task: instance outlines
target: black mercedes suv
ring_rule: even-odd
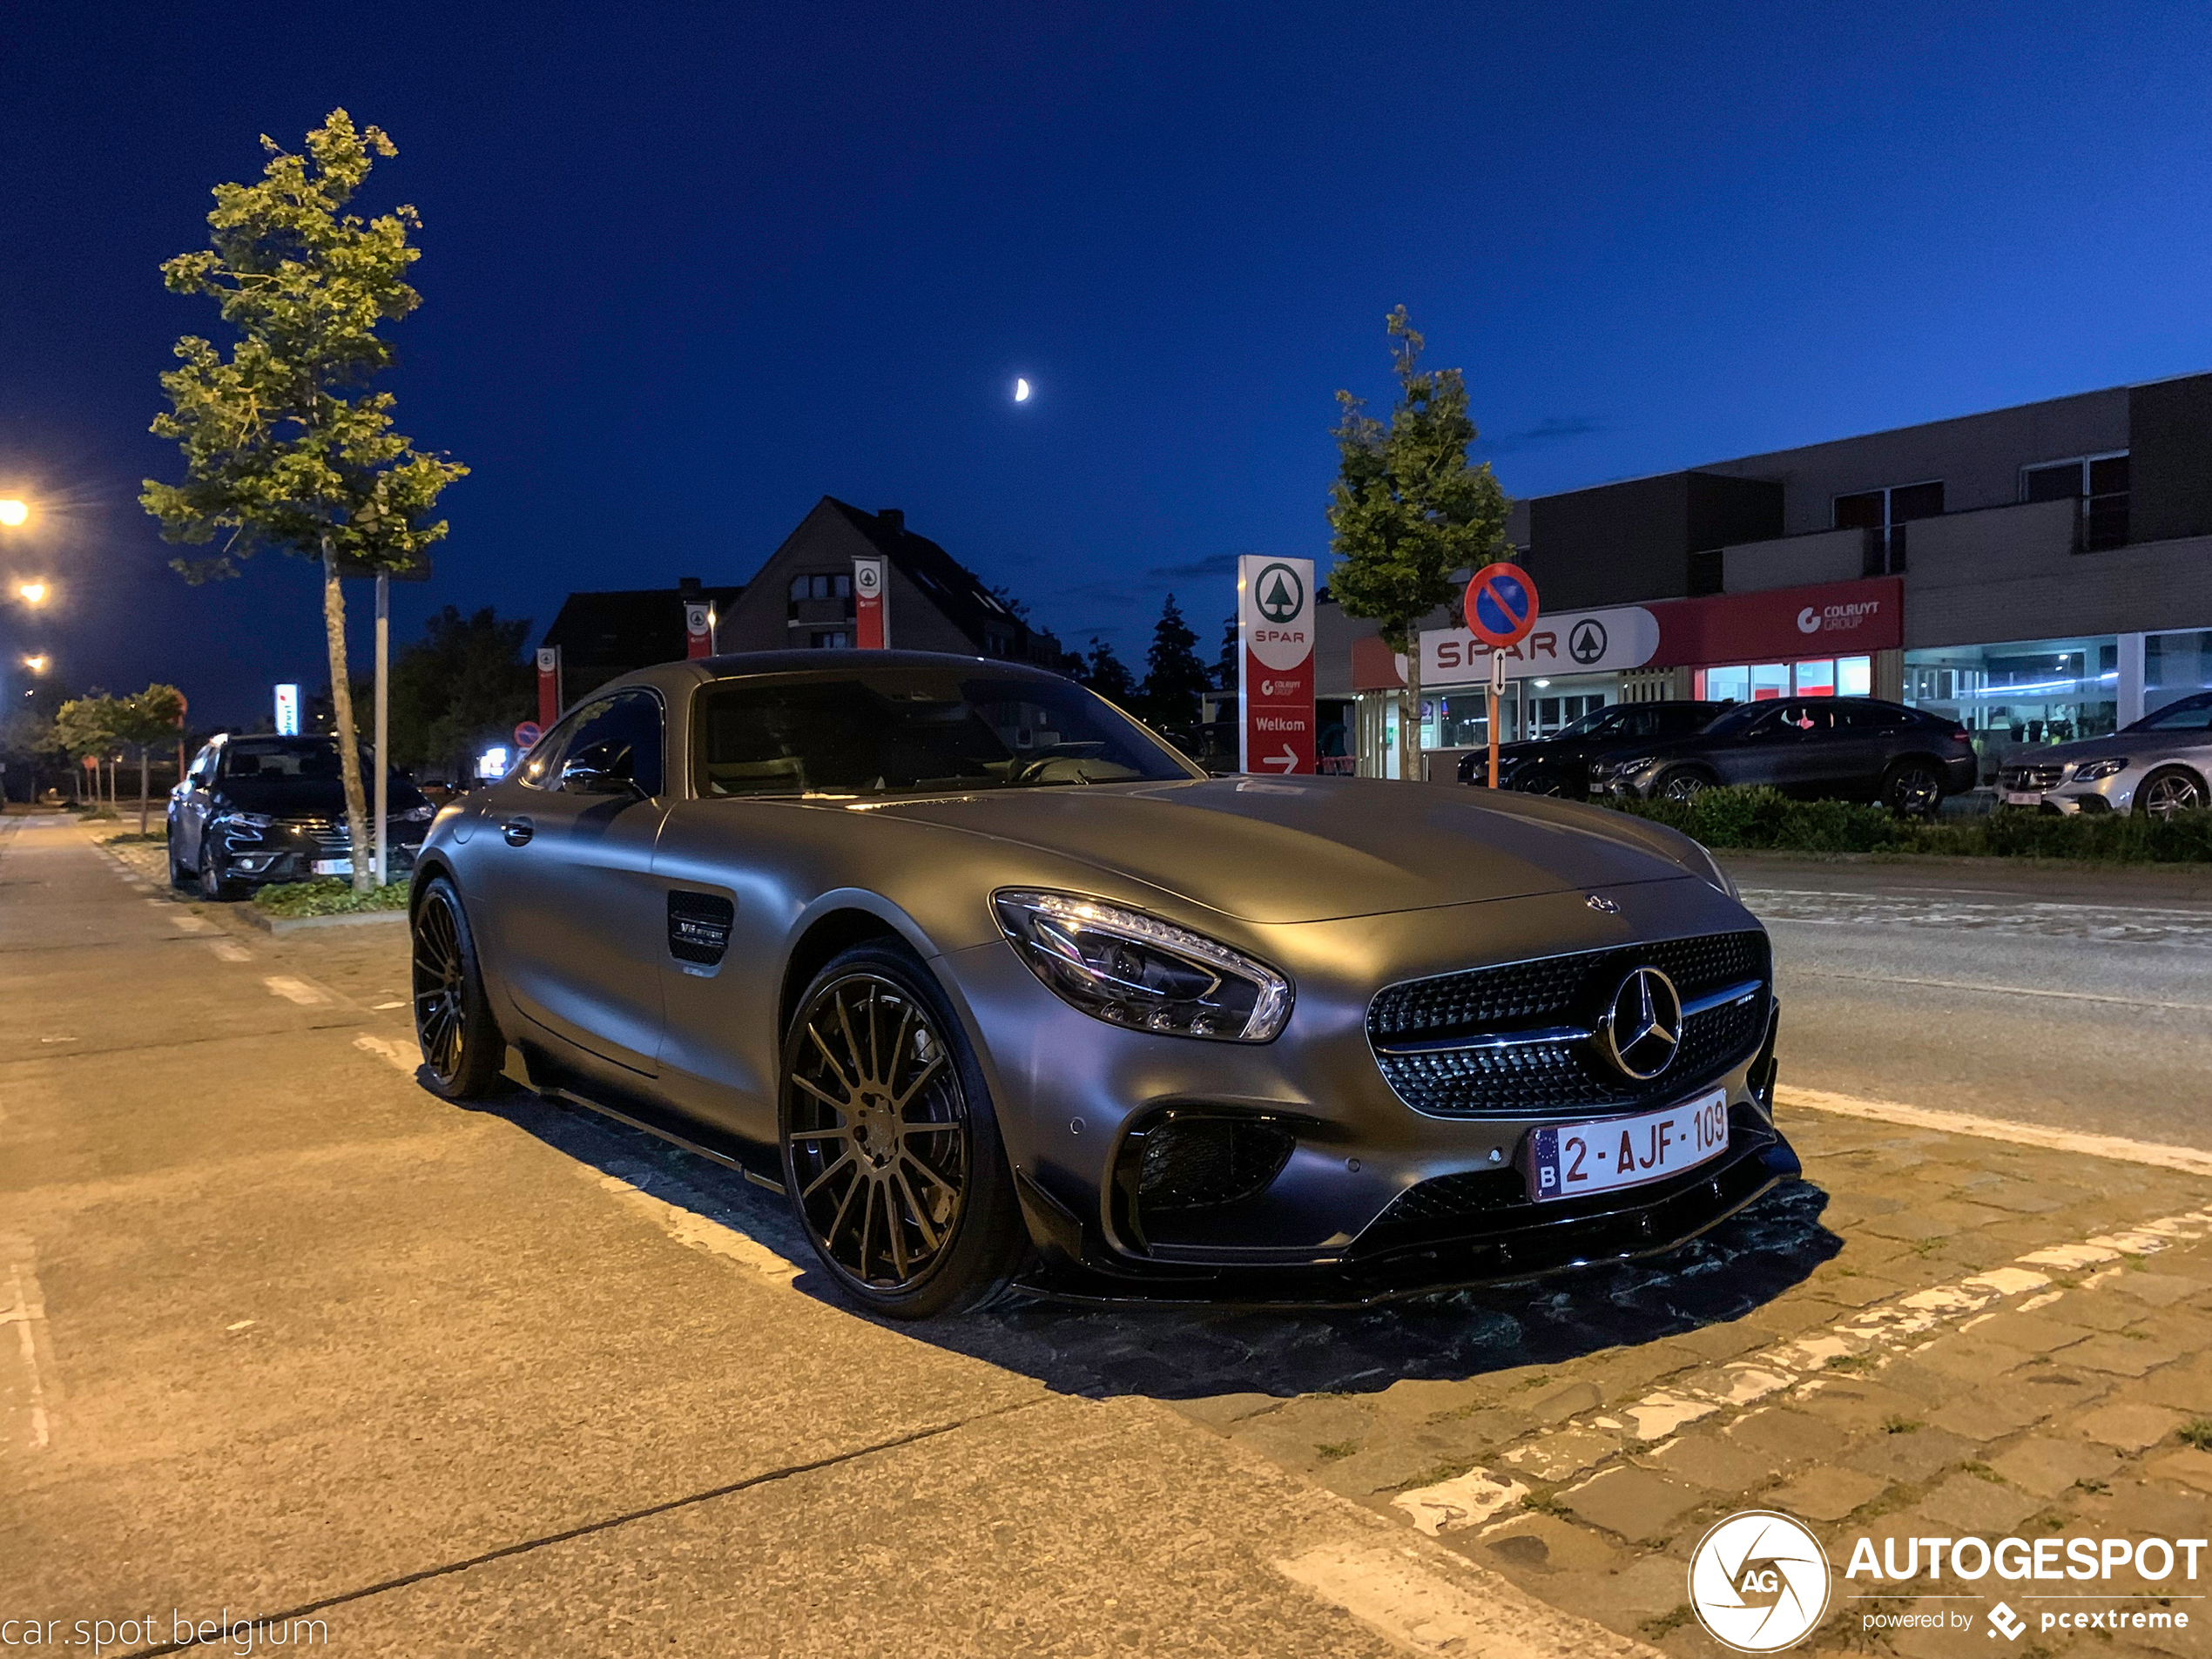
[[[1682,700],[1617,704],[1591,711],[1546,738],[1501,745],[1499,786],[1530,793],[1581,799],[1588,793],[1592,764],[1618,757],[1652,743],[1691,735],[1730,706],[1725,703]],[[1458,765],[1460,784],[1487,786],[1487,750],[1480,749],[1462,756]]]

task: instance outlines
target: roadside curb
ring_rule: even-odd
[[[252,927],[276,936],[328,927],[406,921],[409,914],[404,909],[362,912],[314,917],[276,917],[268,915],[249,903],[238,911]]]

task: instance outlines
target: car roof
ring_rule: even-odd
[[[1049,670],[1019,662],[979,655],[895,650],[799,649],[724,654],[651,665],[619,677],[577,698],[571,707],[613,690],[633,685],[651,686],[667,691],[711,681],[780,674],[855,672],[887,668],[952,668],[1046,681],[1063,678]]]

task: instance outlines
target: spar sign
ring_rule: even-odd
[[[1239,691],[1241,695],[1240,769],[1247,772],[1312,773],[1316,771],[1314,676],[1313,561],[1244,554],[1238,563]]]

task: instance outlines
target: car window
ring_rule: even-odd
[[[664,784],[662,713],[658,698],[645,691],[628,691],[598,699],[581,709],[567,727],[557,753],[543,759],[534,750],[528,765],[536,775],[523,779],[540,787],[558,787],[561,772],[571,765],[581,765],[633,781],[647,797],[660,795]]]
[[[2212,730],[2212,693],[2204,693],[2185,698],[2129,725],[2126,730],[2153,732],[2200,732]]]
[[[340,752],[334,740],[312,738],[248,738],[232,739],[220,761],[221,775],[226,779],[251,779],[263,782],[307,781],[320,782],[336,781],[341,776]]]
[[[212,744],[202,747],[192,763],[187,774],[190,783],[196,786],[205,786],[213,774],[219,753]]]
[[[701,687],[694,706],[696,784],[700,796],[865,795],[1187,779],[1197,773],[1109,705],[1070,682],[1043,677],[979,675],[938,668],[887,668],[865,671],[732,680]]]

